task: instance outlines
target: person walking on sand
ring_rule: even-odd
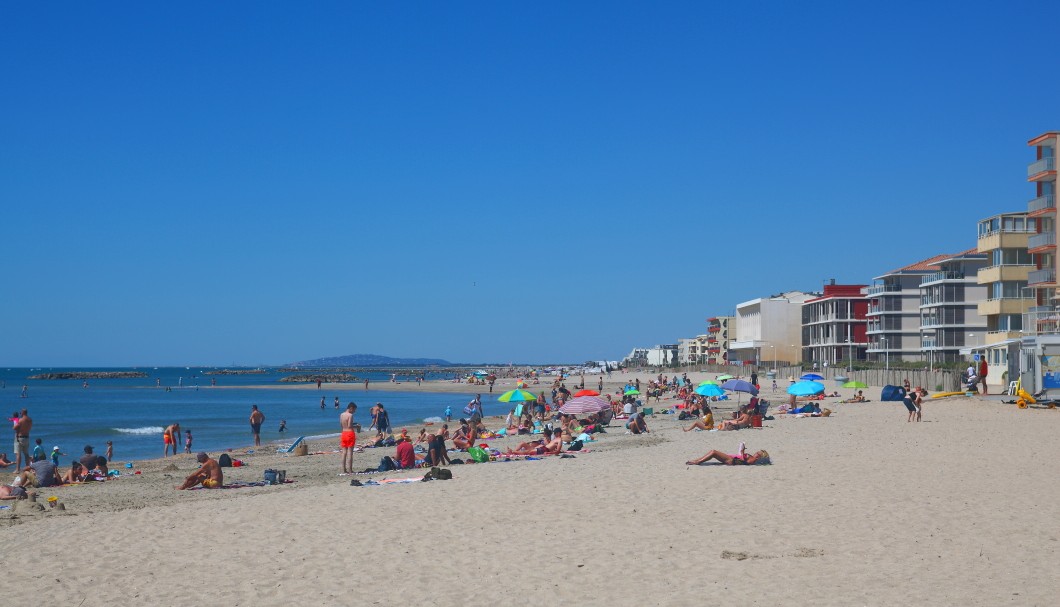
[[[260,435],[261,427],[265,419],[264,414],[258,409],[257,405],[252,405],[252,411],[250,415],[249,420],[254,440],[254,446],[260,446]],[[336,407],[338,406],[337,397],[336,399]]]
[[[984,354],[980,360],[978,377],[981,383],[983,396],[988,394],[987,382],[988,366],[986,358]]]
[[[180,436],[180,427],[179,423],[174,423],[164,429],[163,433],[164,451],[164,457],[168,457],[170,448],[172,445],[173,456],[177,455],[178,443]]]
[[[28,410],[25,408],[21,410],[18,420],[14,422],[13,428],[15,436],[13,446],[16,456],[16,470],[22,470],[24,466],[28,466],[31,461],[29,445],[29,438],[33,423],[32,419],[28,416]]]
[[[356,445],[356,433],[353,423],[353,417],[357,407],[355,403],[350,402],[347,407],[346,411],[340,414],[339,418],[341,434],[340,435],[340,444],[343,454],[343,473],[352,473],[353,457],[353,451]]]
[[[366,378],[364,381],[364,386],[365,390],[368,390],[369,388],[369,378]]]

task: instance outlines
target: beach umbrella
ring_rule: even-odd
[[[797,396],[809,396],[819,394],[825,392],[825,386],[822,384],[815,381],[810,381],[804,380],[794,384],[788,388],[788,393]]]
[[[861,389],[868,388],[868,385],[862,382],[856,381],[848,381],[841,386],[845,388]]]
[[[730,379],[722,384],[720,387],[725,390],[748,393],[752,395],[757,395],[759,391],[753,384],[743,380]]]
[[[724,381],[734,379],[734,376],[726,374],[724,375],[719,376],[715,379],[718,381]]]
[[[600,393],[594,390],[588,389],[582,389],[577,392],[573,395],[575,398],[587,396],[600,396]]]
[[[699,386],[694,390],[696,394],[709,397],[723,396],[724,392],[718,385],[711,383],[706,383]]]
[[[525,390],[517,389],[506,392],[500,396],[498,400],[501,402],[517,402],[534,401],[538,398],[533,394]]]
[[[709,385],[713,385],[715,386],[719,385],[716,381],[708,380],[704,381],[697,385],[699,386]]]
[[[635,389],[631,389],[624,392],[624,395],[638,395],[641,393],[637,390]]]
[[[565,403],[559,408],[559,412],[563,414],[571,414],[575,415],[596,413],[600,411],[611,409],[611,402],[597,396],[585,396],[583,397],[576,397]]]
[[[811,373],[807,373],[800,376],[799,380],[814,381],[820,381],[824,379],[823,376],[817,374]]]

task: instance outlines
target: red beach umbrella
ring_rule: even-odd
[[[573,395],[574,397],[593,396],[600,396],[600,393],[597,391],[589,389],[582,389],[577,392]]]

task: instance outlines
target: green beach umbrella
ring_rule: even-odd
[[[724,381],[732,379],[734,379],[734,376],[726,374],[724,375],[718,376],[716,379],[719,381]]]
[[[498,400],[501,402],[517,402],[534,401],[538,398],[533,394],[527,391],[519,389],[515,389],[507,392],[501,395]]]
[[[625,392],[624,391],[624,395],[639,395],[640,393],[637,389],[632,389]]]
[[[715,385],[715,386],[719,385],[716,381],[708,380],[702,382],[696,387],[700,386],[709,385]]]
[[[862,382],[856,381],[848,381],[841,386],[847,388],[861,389],[868,388],[868,385]]]

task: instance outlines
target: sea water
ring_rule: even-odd
[[[337,436],[339,429],[338,416],[350,401],[359,405],[354,420],[367,429],[371,422],[369,408],[377,402],[383,403],[396,430],[407,426],[410,433],[417,434],[424,421],[439,421],[448,405],[456,418],[476,392],[460,393],[400,392],[365,390],[363,383],[343,384],[340,389],[298,390],[271,389],[253,386],[283,385],[276,382],[288,374],[272,369],[261,375],[204,375],[210,369],[182,368],[152,369],[91,369],[103,371],[145,370],[150,377],[122,379],[89,379],[87,389],[81,380],[28,380],[29,375],[72,369],[0,369],[0,411],[6,420],[14,412],[26,407],[34,423],[30,442],[41,437],[46,453],[58,445],[67,456],[61,458],[63,465],[82,454],[84,445],[92,445],[97,453],[104,455],[108,439],[114,443],[114,459],[121,462],[163,456],[162,428],[179,422],[182,433],[179,448],[183,453],[185,430],[192,430],[194,451],[216,452],[254,444],[248,421],[253,403],[267,416],[261,432],[262,442],[287,443],[300,436],[319,438]],[[495,401],[499,394],[482,394],[486,414],[501,414],[508,406]],[[10,424],[0,431],[0,451],[13,458]],[[372,382],[389,382],[390,374],[376,372],[357,375]],[[286,432],[278,433],[280,421],[286,419]],[[27,386],[27,397],[21,397],[22,386]],[[333,407],[336,395],[340,402],[340,409]],[[323,411],[320,407],[321,396],[326,400]],[[436,372],[427,378],[445,376]],[[217,387],[211,387],[211,379],[216,379]]]

